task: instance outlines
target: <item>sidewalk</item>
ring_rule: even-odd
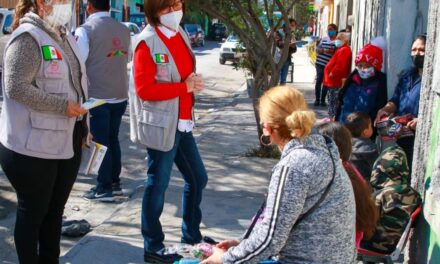
[[[269,180],[271,169],[277,160],[245,157],[246,151],[258,145],[255,119],[251,103],[244,86],[231,88],[223,85],[198,96],[196,105],[197,127],[194,133],[209,176],[209,182],[204,194],[202,205],[203,218],[201,234],[210,236],[218,240],[230,238],[237,238],[244,232],[263,200]],[[71,196],[66,206],[65,215],[67,219],[86,219],[94,226],[94,230],[80,240],[62,238],[62,257],[60,263],[84,264],[93,263],[143,263],[143,241],[140,231],[140,214],[143,189],[143,182],[146,177],[146,150],[141,146],[137,146],[129,141],[128,115],[124,115],[121,131],[121,142],[123,159],[124,191],[129,196],[112,204],[87,202],[80,196],[95,183],[95,176],[79,176]],[[181,234],[181,201],[183,181],[178,171],[174,167],[166,198],[166,202],[161,219],[167,245],[179,242]],[[315,69],[309,62],[305,48],[300,48],[294,56],[295,69],[293,86],[304,92],[308,103],[312,106],[314,99],[314,87]],[[12,237],[14,215],[10,214],[3,220],[0,214],[0,258],[12,261],[0,263],[16,263]],[[0,191],[9,190],[8,203],[14,207],[15,199],[12,189],[5,184],[0,168]],[[317,108],[318,118],[324,117],[326,108]]]
[[[243,157],[246,150],[256,146],[258,142],[253,112],[251,103],[246,94],[245,87],[241,87],[236,93],[231,100],[225,100],[223,105],[214,104],[209,106],[210,102],[218,101],[220,98],[206,97],[200,98],[197,106],[199,119],[196,133],[199,148],[209,175],[209,183],[205,191],[202,206],[203,216],[202,233],[218,240],[229,238],[238,238],[244,231],[264,198],[270,175],[270,170],[277,160]],[[140,187],[128,202],[121,205],[111,217],[85,237],[71,250],[62,259],[62,263],[89,263],[93,255],[93,263],[143,263],[143,240],[140,233],[140,211],[143,191]],[[181,211],[180,207],[183,182],[177,170],[173,170],[173,176],[167,194],[165,207],[161,220],[166,237],[166,245],[177,243],[180,239]],[[307,55],[303,48],[294,57],[295,65],[294,86],[303,91],[310,105],[314,100],[314,80],[315,70],[308,60]],[[324,108],[318,108],[318,115],[322,117],[325,112]]]

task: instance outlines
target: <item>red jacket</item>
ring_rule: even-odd
[[[326,66],[324,73],[324,86],[334,88],[342,88],[342,80],[348,77],[351,71],[352,53],[351,49],[346,43],[344,45],[337,49],[334,55]],[[330,73],[333,75],[330,77]]]

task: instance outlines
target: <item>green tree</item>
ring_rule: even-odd
[[[189,5],[199,8],[208,14],[210,17],[219,19],[225,23],[231,31],[238,35],[243,44],[246,48],[246,66],[253,78],[251,82],[254,109],[258,130],[259,137],[262,135],[262,130],[259,125],[260,121],[257,106],[258,99],[264,91],[278,84],[280,71],[284,63],[288,58],[288,53],[289,45],[285,45],[281,52],[281,58],[278,63],[274,58],[276,52],[275,37],[276,31],[280,29],[284,23],[290,29],[289,20],[289,16],[294,5],[301,0],[224,0],[220,1],[216,0],[190,0]],[[292,36],[291,30],[288,30],[285,36],[285,42],[289,43]]]

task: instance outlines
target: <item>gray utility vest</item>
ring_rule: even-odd
[[[90,47],[88,57],[86,61],[87,73],[90,82],[89,95],[91,97],[102,99],[124,99],[128,98],[128,81],[127,66],[130,50],[130,31],[122,24],[110,17],[99,17],[87,21],[82,27],[87,33]]]
[[[9,98],[3,89],[4,98],[3,107],[0,118],[0,142],[9,149],[20,154],[45,159],[68,159],[72,158],[74,154],[72,142],[73,134],[76,118],[69,118],[63,114],[48,112],[42,112],[36,111],[28,107]],[[78,95],[75,88],[70,85],[71,71],[66,55],[58,44],[43,30],[29,23],[26,23],[19,26],[13,33],[5,49],[5,52],[13,41],[19,36],[24,33],[29,33],[36,41],[40,47],[47,46],[51,46],[58,50],[61,55],[61,60],[45,60],[41,54],[41,65],[36,77],[35,81],[37,88],[41,89],[47,93],[59,96],[79,103],[83,95]],[[85,96],[87,99],[87,79],[85,71],[85,66],[82,60],[78,59],[81,67],[81,85]],[[68,32],[67,39],[77,58],[80,58],[76,43],[73,37]],[[2,81],[4,90],[5,85],[4,78],[4,73]],[[3,61],[3,65],[7,62]]]
[[[134,86],[134,77],[133,75],[135,66],[133,63],[132,72],[130,79],[130,90],[129,94],[130,106],[130,129],[131,139],[133,142],[145,145],[149,148],[165,152],[169,151],[173,148],[177,129],[179,110],[179,96],[173,99],[160,101],[142,101],[137,95]],[[155,79],[159,83],[176,83],[183,82],[174,60],[169,50],[157,34],[154,27],[148,25],[142,32],[137,39],[136,45],[134,45],[134,51],[140,43],[144,41],[149,48],[151,55],[156,64],[157,68]],[[195,57],[191,49],[190,40],[183,29],[179,27],[179,32],[186,44],[194,62],[194,73],[195,71]],[[168,63],[158,63],[155,56],[166,55],[168,58]]]

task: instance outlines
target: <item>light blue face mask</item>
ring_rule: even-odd
[[[334,44],[336,47],[337,48],[341,47],[343,45],[343,41],[338,39],[334,41]]]
[[[374,76],[375,72],[375,71],[374,67],[370,67],[362,69],[363,68],[357,67],[356,66],[357,72],[358,70],[359,76],[363,79],[367,79],[373,76]]]

